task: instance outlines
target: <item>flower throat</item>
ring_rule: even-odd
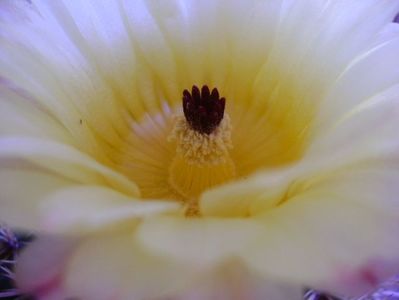
[[[211,91],[208,86],[204,85],[200,90],[195,84],[192,88],[191,93],[187,90],[183,91],[182,103],[184,116],[177,116],[174,127],[169,137],[169,141],[176,143],[176,154],[170,166],[169,173],[169,183],[175,191],[186,199],[197,199],[202,192],[214,186],[222,184],[234,178],[235,176],[235,166],[229,155],[229,151],[233,146],[231,140],[231,134],[232,128],[229,116],[225,112],[225,106],[226,102],[225,98],[221,98],[217,89],[215,88]]]

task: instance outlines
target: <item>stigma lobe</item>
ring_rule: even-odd
[[[183,95],[182,102],[184,115],[188,123],[192,129],[202,134],[210,134],[218,127],[224,116],[225,104],[225,97],[220,98],[218,90],[214,87],[211,92],[207,85],[202,86],[201,91],[195,84],[190,93],[187,89],[183,91]]]

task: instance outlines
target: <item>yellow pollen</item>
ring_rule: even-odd
[[[177,145],[176,152],[184,157],[189,164],[194,164],[199,166],[212,165],[217,165],[225,162],[228,157],[228,150],[232,148],[231,135],[231,125],[229,117],[226,115],[217,128],[210,134],[203,134],[196,131],[191,128],[184,117],[182,116],[177,117],[176,123],[174,129],[169,137],[169,141],[177,141]]]
[[[229,116],[226,113],[223,119],[217,128],[210,134],[206,134],[193,130],[183,116],[176,117],[176,122],[168,140],[176,143],[176,154],[170,166],[169,173],[169,183],[175,191],[192,204],[194,200],[204,191],[209,188],[227,182],[235,177],[235,166],[229,155],[229,150],[233,147],[231,139],[231,132],[232,128]]]

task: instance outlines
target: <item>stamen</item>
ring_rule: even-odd
[[[183,93],[183,106],[184,116],[180,116],[176,117],[175,125],[169,137],[169,142],[176,142],[176,155],[171,164],[169,170],[169,184],[176,192],[187,200],[188,210],[187,215],[198,215],[199,213],[192,214],[192,210],[196,207],[196,200],[202,192],[214,186],[222,184],[230,180],[235,177],[235,167],[233,162],[230,157],[229,152],[233,147],[231,137],[232,128],[229,116],[224,114],[225,104],[225,98],[220,98],[217,89],[213,89],[211,93],[209,89],[205,84],[201,91],[195,86],[193,86],[191,95],[186,89]]]
[[[228,151],[232,148],[231,135],[231,125],[229,117],[226,115],[219,126],[210,134],[202,134],[192,128],[183,117],[177,117],[175,125],[169,138],[169,141],[177,141],[176,152],[182,156],[189,164],[193,164],[201,166],[210,165],[217,165],[221,163],[225,163],[228,157]]]

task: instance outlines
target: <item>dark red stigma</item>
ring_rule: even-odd
[[[215,88],[210,91],[209,87],[205,84],[200,90],[195,84],[192,88],[191,94],[188,90],[183,90],[183,97],[182,101],[184,114],[187,121],[193,130],[203,134],[211,134],[218,126],[223,119],[225,107],[225,98],[220,98],[218,90]]]

